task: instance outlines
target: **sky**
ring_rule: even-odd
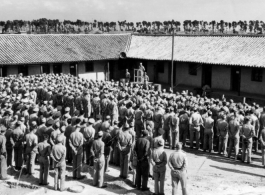
[[[65,19],[74,21],[78,19],[91,22],[95,19],[99,21],[119,21],[126,20],[131,22],[144,21],[166,21],[174,19],[175,21],[194,20],[200,20],[209,21],[214,20],[218,21],[223,20],[227,21],[252,20],[261,20],[265,21],[265,0],[0,0],[0,21],[13,20],[15,19],[28,20],[43,18],[52,19],[58,19],[62,21]]]

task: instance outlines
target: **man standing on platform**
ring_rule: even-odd
[[[125,74],[126,79],[126,83],[129,83],[130,81],[130,71],[129,73],[128,69],[126,69],[126,76]]]

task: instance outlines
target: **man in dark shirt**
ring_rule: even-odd
[[[150,189],[148,188],[147,187],[149,171],[149,164],[148,159],[150,148],[150,143],[148,139],[147,140],[148,132],[149,131],[145,130],[142,133],[142,137],[137,140],[134,151],[136,152],[138,161],[136,169],[136,185],[137,189],[140,189],[140,187],[142,191],[146,191]]]

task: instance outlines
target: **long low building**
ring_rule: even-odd
[[[133,35],[127,34],[107,35],[103,34],[93,35],[47,35],[0,35],[0,72],[1,76],[22,73],[26,75],[45,73],[69,73],[73,75],[89,79],[96,79],[100,80],[109,79],[119,79],[125,77],[125,69],[129,69],[133,78],[134,70],[138,68],[140,62],[143,63],[152,82],[170,85],[171,81],[171,73],[173,69],[173,79],[174,87],[181,88],[198,89],[207,84],[211,87],[214,92],[223,92],[228,93],[234,96],[259,97],[261,100],[265,94],[265,73],[264,69],[265,63],[265,36],[236,36],[232,35],[228,36],[216,35],[178,35],[174,37],[174,43],[172,36],[162,35]],[[174,49],[173,55],[174,65],[172,65],[172,45]]]

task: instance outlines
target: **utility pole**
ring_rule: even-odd
[[[174,76],[173,72],[174,68],[173,69],[174,63],[174,29],[172,26],[172,52],[171,67],[171,90],[173,90],[173,74]],[[173,21],[172,22],[173,24]]]

